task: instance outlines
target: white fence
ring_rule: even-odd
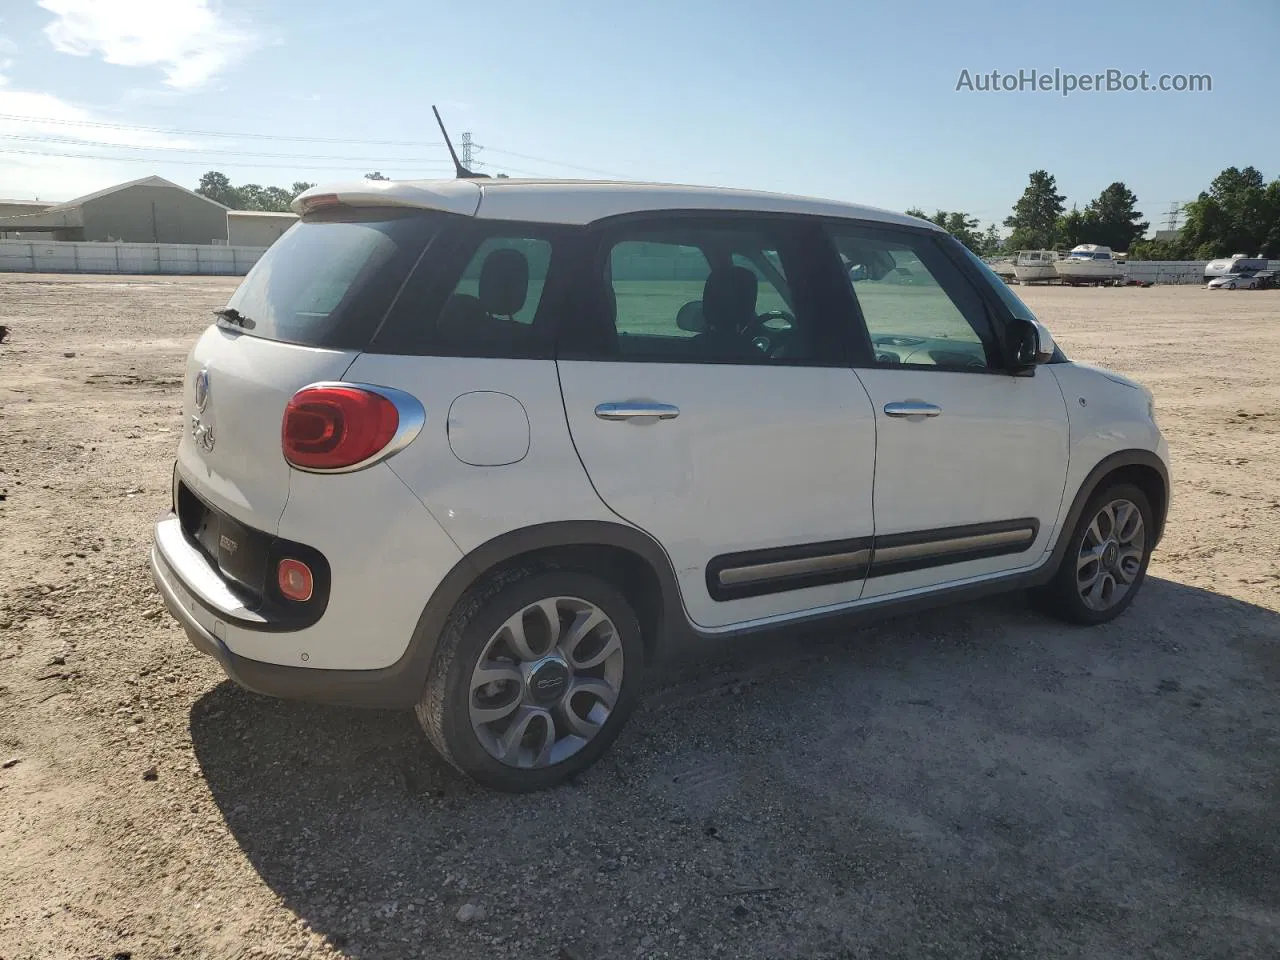
[[[1209,261],[1128,261],[1125,266],[1125,271],[1129,279],[1152,282],[1159,284],[1203,284],[1205,269]],[[1280,261],[1273,260],[1268,262],[1268,268],[1272,271],[1280,271]]]
[[[49,242],[0,239],[0,272],[47,272],[52,273],[210,275],[243,276],[262,255],[267,248],[211,245],[81,242]]]

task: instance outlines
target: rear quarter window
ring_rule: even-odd
[[[382,210],[309,217],[294,225],[273,244],[251,270],[227,304],[245,318],[245,332],[256,337],[322,348],[362,350],[368,345],[412,267],[447,215],[418,211],[395,212]]]

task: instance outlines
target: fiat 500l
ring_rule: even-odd
[[[976,257],[931,223],[871,208],[786,196],[662,185],[465,179],[314,187],[294,203],[301,220],[267,251],[191,350],[184,380],[184,430],[173,475],[173,512],[157,522],[151,559],[158,590],[193,642],[244,687],[270,695],[414,710],[441,756],[479,781],[507,791],[546,788],[594,763],[616,735],[636,700],[646,665],[681,645],[1029,588],[1045,609],[1078,624],[1105,623],[1133,602],[1163,528],[1170,494],[1166,451],[1148,390],[1121,376],[1069,360],[1025,304]]]

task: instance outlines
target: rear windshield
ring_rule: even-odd
[[[309,217],[293,226],[272,245],[249,272],[226,306],[235,310],[246,334],[262,338],[324,348],[361,350],[366,347],[418,257],[439,228],[445,215],[417,211],[393,212],[384,210]]]

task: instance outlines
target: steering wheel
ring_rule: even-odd
[[[755,347],[770,356],[780,356],[797,327],[794,315],[784,310],[769,310],[757,315],[753,323],[744,330],[744,334],[749,338]],[[778,321],[786,323],[783,329],[769,329],[769,323]]]

